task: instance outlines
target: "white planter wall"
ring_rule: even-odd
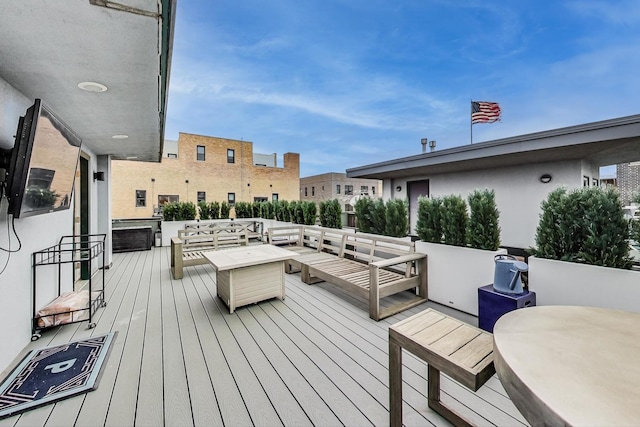
[[[640,272],[636,271],[611,268],[530,257],[529,262],[529,290],[536,292],[536,305],[575,305],[618,309],[627,311],[640,312]]]
[[[495,261],[494,257],[499,254],[506,254],[506,250],[491,251],[416,241],[416,251],[428,254],[428,295],[429,299],[473,315],[478,317],[478,288],[493,283]]]

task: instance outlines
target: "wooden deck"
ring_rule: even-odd
[[[107,306],[96,311],[97,327],[89,330],[86,322],[55,328],[44,332],[42,338],[29,346],[25,351],[113,331],[119,331],[97,390],[0,420],[0,426],[139,426],[225,425],[230,426],[389,425],[388,352],[388,326],[428,307],[452,313],[444,307],[428,303],[378,322],[369,319],[367,303],[347,296],[329,284],[305,285],[298,274],[287,275],[286,300],[271,300],[240,308],[232,315],[215,293],[215,273],[210,266],[186,267],[183,280],[171,280],[169,248],[154,248],[149,251],[114,254],[113,266],[106,274]],[[442,401],[478,425],[527,425],[494,375],[476,394],[446,377],[441,380]],[[426,365],[405,351],[403,374],[404,421],[406,425],[450,425],[427,406]],[[454,312],[454,316],[476,324],[475,318]]]

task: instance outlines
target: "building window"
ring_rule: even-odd
[[[353,195],[353,185],[345,185],[345,195]]]
[[[197,160],[200,161],[205,161],[205,146],[198,145],[197,148]]]
[[[278,201],[279,198],[278,193],[272,193],[272,201],[274,202]]]
[[[372,186],[371,189],[372,195],[375,195],[376,194],[376,190],[375,186]]]
[[[307,187],[305,187],[304,192],[304,196],[307,197],[308,195]]]
[[[198,191],[197,194],[197,201],[198,203],[202,202],[206,202],[206,192],[202,191]]]
[[[311,195],[314,196],[315,196],[315,188],[313,185],[312,188]]]
[[[167,153],[167,158],[176,159],[178,158],[176,157],[178,157],[176,153]]]
[[[336,186],[336,193],[339,194],[341,193],[341,186],[342,185],[338,184]]]
[[[235,163],[235,150],[233,149],[227,149],[227,163]]]
[[[136,190],[136,207],[146,207],[146,190]]]
[[[228,204],[230,205],[234,205],[235,203],[235,193],[228,193]]]
[[[368,192],[368,186],[361,186],[361,191],[360,189],[361,194],[367,194]]]
[[[179,202],[179,196],[177,195],[158,195],[158,205],[161,206],[165,204],[166,203]]]

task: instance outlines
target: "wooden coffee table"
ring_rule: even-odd
[[[619,426],[640,424],[640,313],[636,313],[598,308],[569,306],[538,306],[510,312],[500,318],[494,326],[494,364],[500,380],[515,405],[532,425],[612,425]]]
[[[245,246],[236,248],[205,252],[204,256],[212,265],[216,271],[216,279],[217,294],[225,303],[232,314],[237,307],[273,298],[278,298],[282,300],[285,298],[285,261],[298,255],[294,252],[271,245],[266,245]]]

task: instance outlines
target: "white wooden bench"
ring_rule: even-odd
[[[203,256],[203,252],[221,249],[227,247],[248,245],[249,239],[249,235],[246,224],[232,223],[222,223],[211,227],[197,228],[191,228],[178,231],[178,236],[171,239],[171,269],[174,280],[183,278],[183,268],[189,266],[207,264],[208,260]]]
[[[473,391],[477,391],[495,372],[493,360],[493,339],[492,334],[432,309],[427,309],[389,327],[389,376],[390,398],[390,426],[402,426],[402,348],[412,353],[428,364],[428,406],[458,427],[472,424],[440,401],[440,372],[444,373]]]
[[[301,255],[289,261],[289,273],[295,268],[300,269],[302,281],[309,284],[325,281],[336,285],[348,293],[369,300],[369,314],[372,319],[379,320],[427,301],[427,255],[415,252],[415,244],[407,240],[314,226],[290,226],[288,231],[269,229],[269,240],[273,243],[289,241],[294,243],[285,246],[294,250]],[[381,299],[406,290],[416,290],[416,295],[401,302],[394,302],[383,308],[380,303]],[[282,233],[290,236],[289,240],[282,238]]]

